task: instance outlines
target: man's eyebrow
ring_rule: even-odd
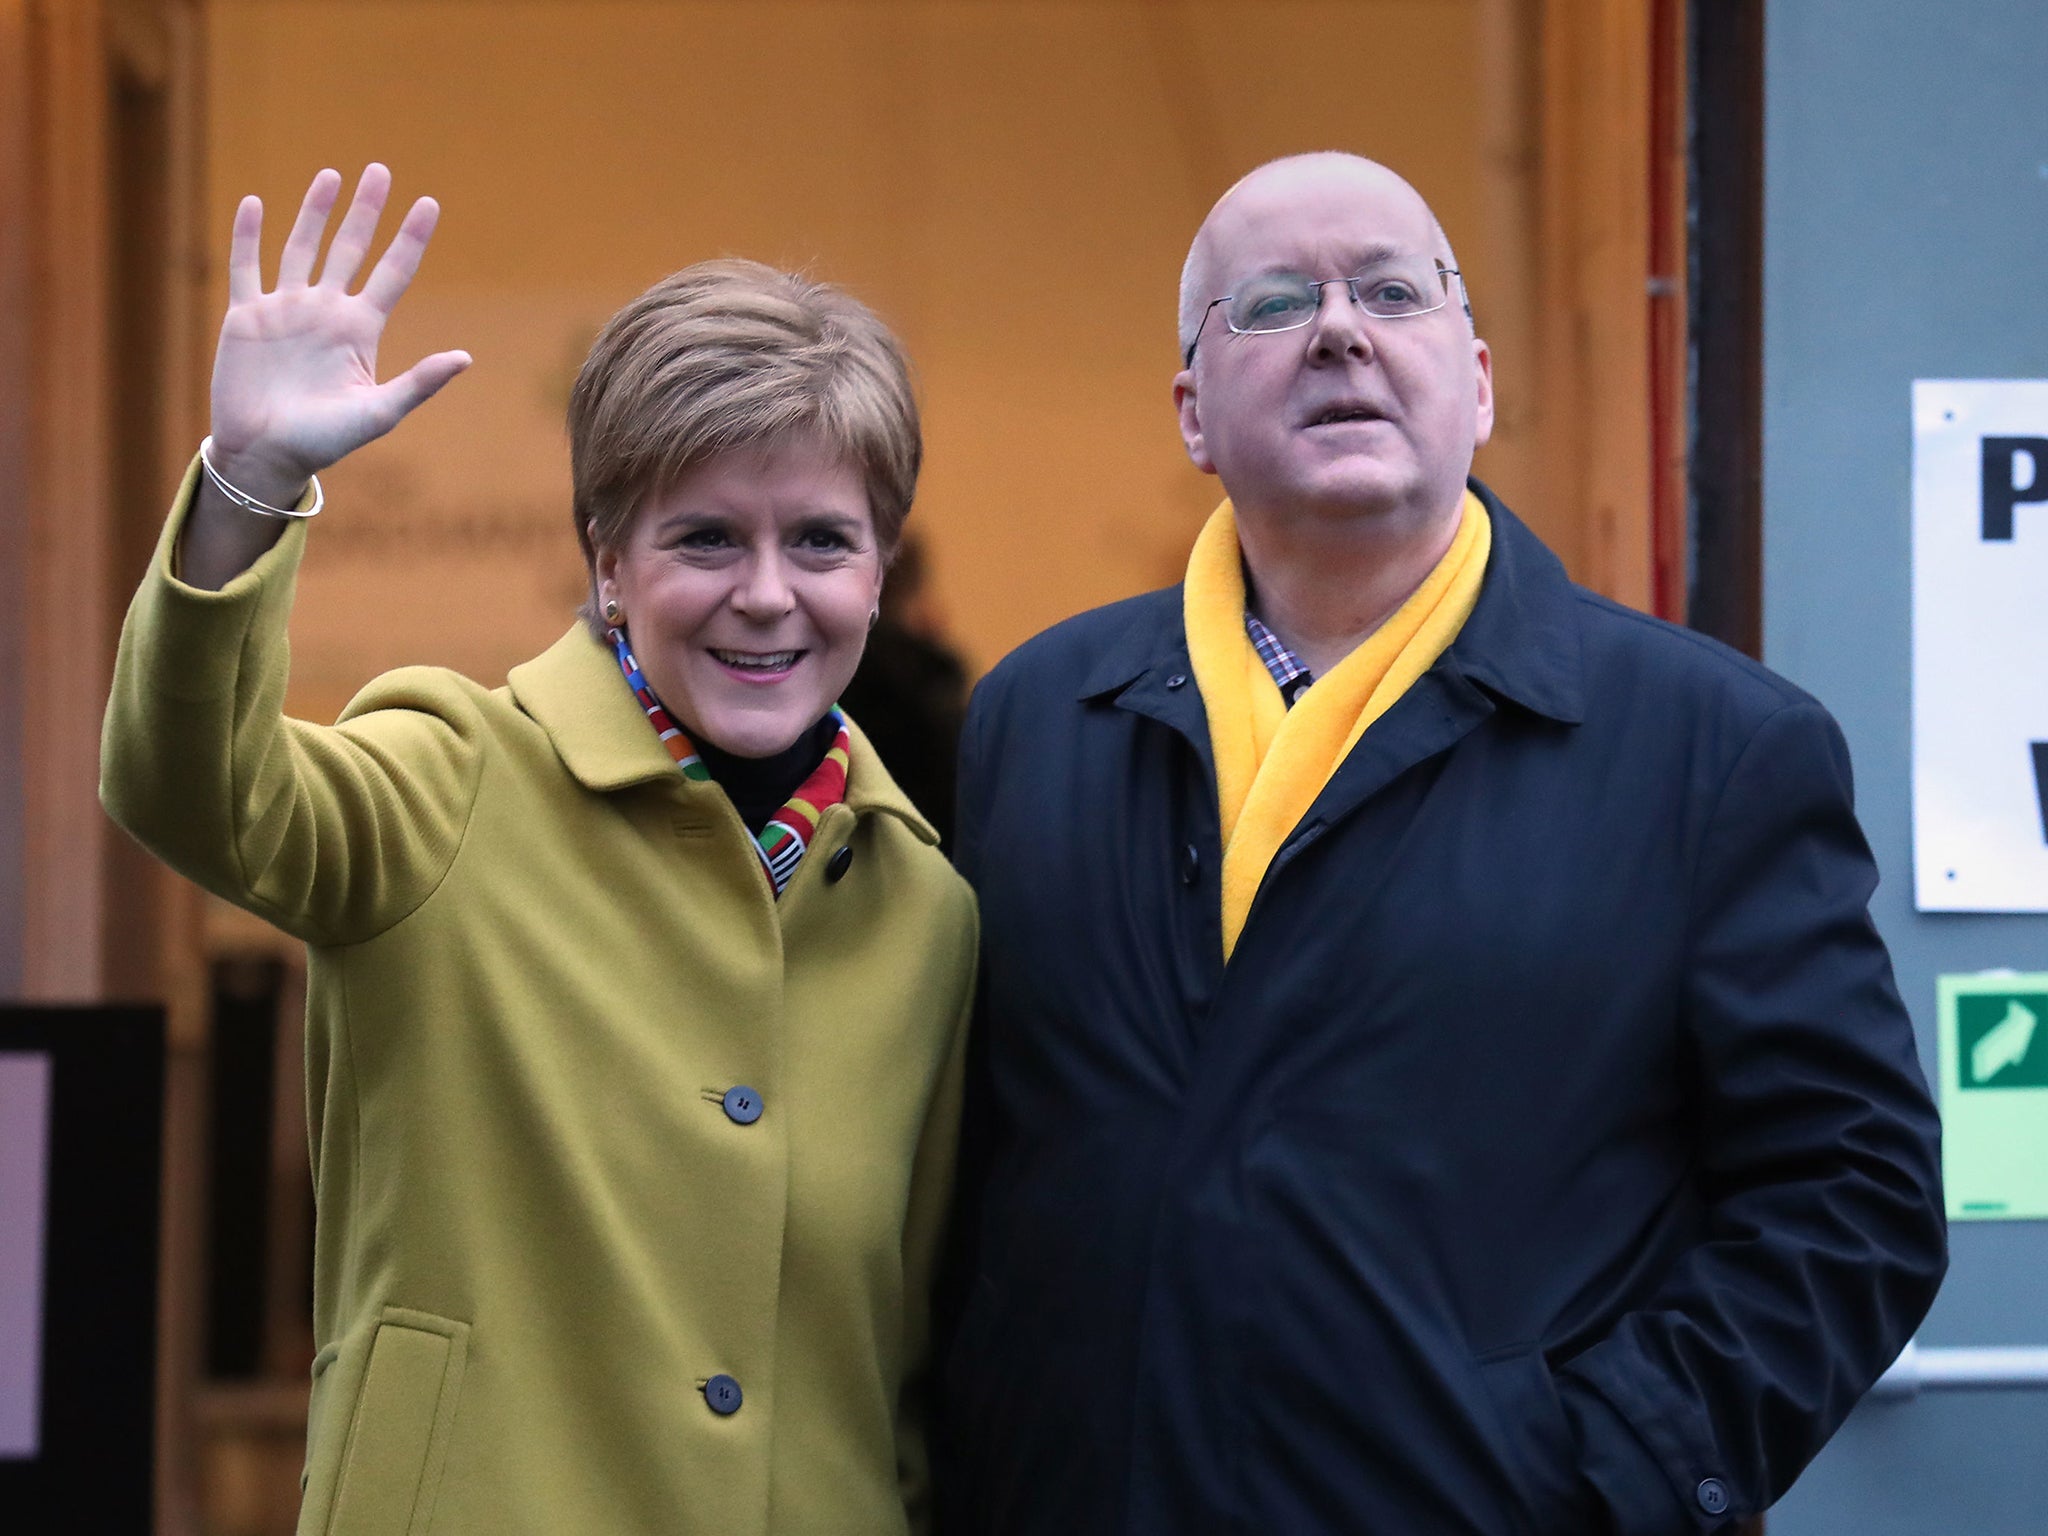
[[[1414,254],[1401,247],[1387,242],[1376,242],[1362,248],[1352,257],[1346,261],[1347,275],[1354,274],[1379,263]],[[1300,274],[1303,269],[1298,265],[1283,261],[1272,261],[1246,274],[1241,281],[1281,274]]]
[[[1355,271],[1383,262],[1412,254],[1400,247],[1384,242],[1379,242],[1366,247],[1358,254],[1353,264]]]

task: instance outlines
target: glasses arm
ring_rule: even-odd
[[[1190,341],[1183,356],[1183,367],[1191,367],[1194,354],[1209,316],[1219,304],[1228,303],[1230,295],[1212,300],[1205,308],[1195,334]]]

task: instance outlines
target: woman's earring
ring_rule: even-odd
[[[603,605],[603,612],[607,623],[615,627],[619,624],[623,616],[623,612],[615,598],[607,598]]]
[[[879,603],[877,602],[871,609],[869,621],[869,628],[871,629],[875,627],[879,619]]]

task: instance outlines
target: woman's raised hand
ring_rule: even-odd
[[[212,384],[212,461],[225,480],[259,500],[289,507],[312,475],[389,430],[470,363],[464,351],[437,352],[381,384],[376,377],[377,349],[386,321],[412,281],[438,218],[438,205],[429,197],[416,200],[358,293],[348,291],[368,252],[391,187],[389,169],[374,162],[365,168],[316,280],[312,271],[342,184],[339,173],[324,169],[314,177],[283,248],[275,288],[264,292],[260,263],[263,205],[254,195],[243,199],[236,212],[229,263],[229,305],[221,331]]]

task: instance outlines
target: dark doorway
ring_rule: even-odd
[[[1755,657],[1762,651],[1762,384],[1763,0],[1696,0],[1689,8],[1689,336],[1693,377],[1688,484],[1690,553],[1686,616],[1689,625]]]

